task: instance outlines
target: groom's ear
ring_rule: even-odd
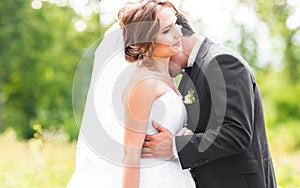
[[[185,16],[181,13],[180,12],[177,16],[176,24],[180,25],[182,26],[182,30],[181,28],[183,35],[184,36],[190,36],[194,34],[195,34],[195,32],[192,28]]]

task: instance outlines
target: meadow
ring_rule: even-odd
[[[107,15],[101,13],[100,8],[110,13],[110,9],[100,2],[105,0],[71,1],[86,4],[79,7],[69,4],[69,0],[42,0],[22,1],[0,0],[0,23],[1,27],[0,38],[0,154],[0,188],[58,188],[65,187],[75,168],[76,139],[78,135],[78,130],[74,123],[74,112],[82,113],[73,109],[74,95],[73,90],[75,70],[80,70],[84,76],[78,83],[80,92],[77,93],[76,108],[84,108],[86,92],[89,86],[92,67],[94,60],[94,51],[106,31],[112,23],[103,23]],[[279,188],[300,188],[300,105],[299,101],[300,91],[300,28],[299,15],[300,5],[299,0],[278,0],[270,1],[256,0],[248,1],[233,0],[236,4],[218,0],[203,1],[201,8],[212,16],[194,16],[195,13],[204,13],[196,7],[196,12],[184,8],[189,2],[181,0],[180,11],[187,15],[198,34],[207,34],[218,41],[219,34],[225,34],[221,42],[238,51],[247,61],[254,71],[262,93],[263,99],[268,137]],[[219,26],[224,24],[228,18],[229,25],[220,29],[211,30],[212,26]],[[109,3],[116,8],[119,3],[114,3]],[[79,62],[84,68],[78,69]],[[211,22],[205,18],[214,18]],[[224,10],[229,15],[220,13]]]
[[[45,140],[39,139],[31,139],[27,141],[18,141],[14,132],[10,130],[3,133],[0,137],[0,152],[1,150],[0,159],[0,187],[3,188],[60,188],[65,187],[72,174],[74,169],[75,159],[76,142],[70,142],[64,139],[49,139]]]
[[[75,161],[76,141],[70,142],[65,135],[57,133],[51,135],[46,138],[34,138],[27,141],[18,141],[14,131],[9,130],[0,135],[0,149],[1,153],[0,158],[0,188],[41,188],[61,188],[65,187],[69,180],[75,167]],[[300,188],[300,165],[299,161],[300,157],[300,151],[290,152],[287,143],[289,139],[282,137],[282,134],[277,134],[277,139],[272,140],[270,144],[273,161],[277,177],[278,186],[281,188]]]

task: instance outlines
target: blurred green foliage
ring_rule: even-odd
[[[86,54],[89,61],[93,61],[93,50],[86,53],[88,48],[103,35],[107,27],[101,26],[98,14],[93,14],[88,18],[84,18],[79,15],[69,6],[59,7],[44,0],[41,9],[36,10],[32,8],[30,0],[0,0],[0,7],[0,132],[11,127],[15,130],[19,138],[28,139],[35,135],[34,125],[39,125],[44,130],[62,130],[68,133],[71,140],[78,137],[78,129],[75,122],[72,105],[72,88],[75,71],[81,59]],[[287,156],[287,160],[291,159],[289,156],[300,152],[300,105],[299,101],[300,93],[300,26],[293,28],[287,26],[288,20],[296,10],[285,1],[240,0],[239,2],[254,8],[259,19],[266,24],[270,32],[270,39],[273,43],[275,56],[282,57],[280,67],[274,67],[271,59],[266,66],[260,66],[258,58],[258,46],[260,42],[256,37],[256,33],[250,32],[242,25],[238,25],[241,41],[228,41],[229,45],[238,50],[254,69],[262,94],[269,140],[270,138],[271,151],[278,163],[274,164],[276,169],[278,184],[282,187],[300,187],[300,169],[296,170],[299,166],[289,164],[296,164],[296,157],[292,157],[295,161],[281,161],[282,156]],[[87,26],[85,30],[80,32],[75,29],[74,24],[78,20],[83,20]],[[84,91],[82,97],[85,102]]]
[[[43,128],[56,130],[63,127],[72,137],[76,139],[77,133],[72,107],[72,85],[75,71],[81,59],[84,55],[88,47],[102,36],[106,28],[100,24],[99,15],[95,13],[87,19],[81,17],[70,6],[60,7],[45,1],[41,9],[36,10],[31,7],[31,1],[15,0],[17,1],[1,0],[0,5],[0,39],[1,43],[0,50],[0,130],[12,127],[17,131],[19,138],[31,138],[34,132],[32,126],[39,123]],[[240,32],[241,40],[237,43],[233,41],[227,42],[236,48],[255,70],[263,94],[267,125],[271,128],[281,125],[285,122],[292,121],[298,122],[300,115],[300,104],[297,100],[300,95],[299,77],[300,69],[300,45],[295,41],[295,37],[300,32],[299,27],[290,29],[286,24],[289,17],[295,10],[284,1],[280,4],[270,1],[240,0],[240,2],[253,7],[261,21],[267,25],[270,31],[270,40],[279,38],[283,45],[273,53],[282,53],[282,69],[275,69],[271,66],[273,62],[268,62],[268,66],[260,67],[258,60],[258,45],[260,41],[255,37],[255,33],[247,31],[243,25],[238,25]],[[77,20],[84,20],[87,26],[83,32],[76,31],[73,23]],[[94,60],[90,51],[90,61]]]
[[[300,43],[299,39],[300,33],[300,24],[288,24],[290,18],[295,13],[296,9],[285,1],[271,1],[249,0],[242,0],[241,2],[253,7],[256,11],[257,15],[260,19],[263,22],[268,26],[271,40],[274,47],[272,53],[277,55],[278,57],[282,57],[280,63],[279,67],[274,67],[269,59],[268,66],[262,67],[256,66],[254,62],[253,66],[262,91],[267,124],[270,129],[283,126],[287,129],[291,129],[291,134],[300,134],[300,130],[294,130],[296,125],[300,125],[300,105],[299,101],[300,91]],[[296,141],[295,147],[299,146],[300,142],[300,137],[294,137]],[[244,35],[244,38],[248,38],[253,39],[252,34]],[[261,41],[256,41],[255,44],[259,43]],[[299,23],[299,17],[298,21],[294,20]],[[249,50],[248,53],[252,53]],[[254,51],[255,54],[258,51]]]
[[[96,40],[101,36],[104,29],[99,25],[99,16],[95,14],[85,21],[88,27],[82,32],[75,31],[74,21],[82,18],[70,7],[60,7],[44,1],[41,9],[36,10],[31,7],[31,1],[16,0],[18,1],[1,0],[0,4],[0,22],[1,26],[0,37],[1,41],[0,52],[1,61],[0,68],[0,104],[2,108],[0,125],[2,129],[13,127],[17,133],[18,137],[27,139],[32,137],[34,133],[32,126],[37,123],[42,125],[43,128],[51,129],[55,130],[64,128],[69,132],[71,139],[76,138],[78,133],[75,123],[72,107],[72,87],[73,79],[76,68],[87,48]]]
[[[256,65],[257,60],[254,59],[254,63],[251,64],[252,59],[247,59],[256,72],[256,76],[262,93],[268,135],[270,142],[271,152],[273,156],[277,179],[278,186],[282,188],[296,188],[300,187],[300,167],[299,163],[300,155],[300,103],[299,101],[300,93],[300,29],[299,18],[295,20],[299,24],[289,25],[289,20],[295,13],[296,9],[285,1],[281,1],[241,0],[240,2],[255,9],[260,20],[268,26],[270,37],[273,47],[273,55],[280,58],[280,64],[276,67],[270,59],[268,65],[264,67]],[[246,34],[241,41],[246,41],[253,40],[253,34]],[[252,53],[248,50],[240,50],[241,54],[245,53]],[[254,57],[254,55],[244,54],[245,59],[247,56]],[[256,45],[261,41],[257,41],[252,44]],[[254,54],[258,50],[252,50]]]
[[[44,1],[41,9],[36,10],[31,7],[31,1],[15,0],[17,1],[1,0],[0,5],[0,39],[1,43],[0,50],[0,127],[3,131],[6,127],[14,127],[20,138],[29,138],[33,136],[34,131],[32,127],[35,123],[41,124],[43,128],[58,129],[64,127],[74,139],[78,130],[73,130],[74,119],[72,109],[72,85],[75,71],[87,48],[102,36],[106,28],[100,25],[99,14],[94,14],[87,20],[79,16],[70,6],[60,7]],[[299,77],[300,69],[300,48],[299,43],[295,42],[295,36],[300,32],[299,27],[291,29],[286,24],[289,17],[295,10],[284,1],[280,5],[270,1],[241,0],[240,2],[254,7],[259,18],[269,27],[271,40],[280,38],[283,44],[278,51],[282,56],[282,68],[278,70],[273,69],[271,61],[268,66],[261,67],[257,61],[258,42],[255,33],[248,32],[243,25],[239,25],[241,40],[237,43],[229,41],[236,48],[255,70],[261,89],[263,93],[267,124],[270,128],[278,126],[287,121],[298,121],[300,114],[300,104],[297,100],[300,95]],[[75,30],[74,22],[81,19],[85,21],[87,28],[81,32]]]

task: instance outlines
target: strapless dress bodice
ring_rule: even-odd
[[[172,89],[170,89],[167,91],[153,102],[151,108],[150,116],[148,121],[148,125],[147,134],[156,134],[157,130],[152,126],[152,122],[153,120],[169,130],[173,135],[177,133],[183,126],[187,119],[187,115],[185,107],[182,100],[182,96],[177,95]]]
[[[170,89],[165,92],[165,93],[155,100],[153,102],[151,108],[150,116],[148,122],[147,134],[156,134],[158,131],[152,126],[152,122],[153,120],[169,130],[173,135],[176,135],[187,121],[187,112],[182,100],[182,96],[180,96],[171,89]],[[157,165],[169,159],[165,158],[166,159],[159,158],[161,159],[153,158],[142,158],[141,161],[141,167],[143,167]]]

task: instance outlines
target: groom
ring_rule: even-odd
[[[154,127],[160,132],[155,135],[147,135],[144,144],[142,153],[142,157],[152,158],[173,157],[178,157],[184,170],[189,168],[198,188],[272,188],[276,187],[275,175],[267,141],[261,97],[257,82],[252,71],[244,59],[231,50],[213,42],[203,36],[199,37],[195,35],[184,16],[179,14],[177,22],[183,26],[183,34],[182,43],[184,52],[173,57],[170,63],[170,73],[174,76],[179,73],[185,67],[179,89],[185,98],[186,107],[188,114],[187,128],[193,131],[195,134],[185,134],[184,129],[180,136],[174,136],[165,128],[153,122]]]

